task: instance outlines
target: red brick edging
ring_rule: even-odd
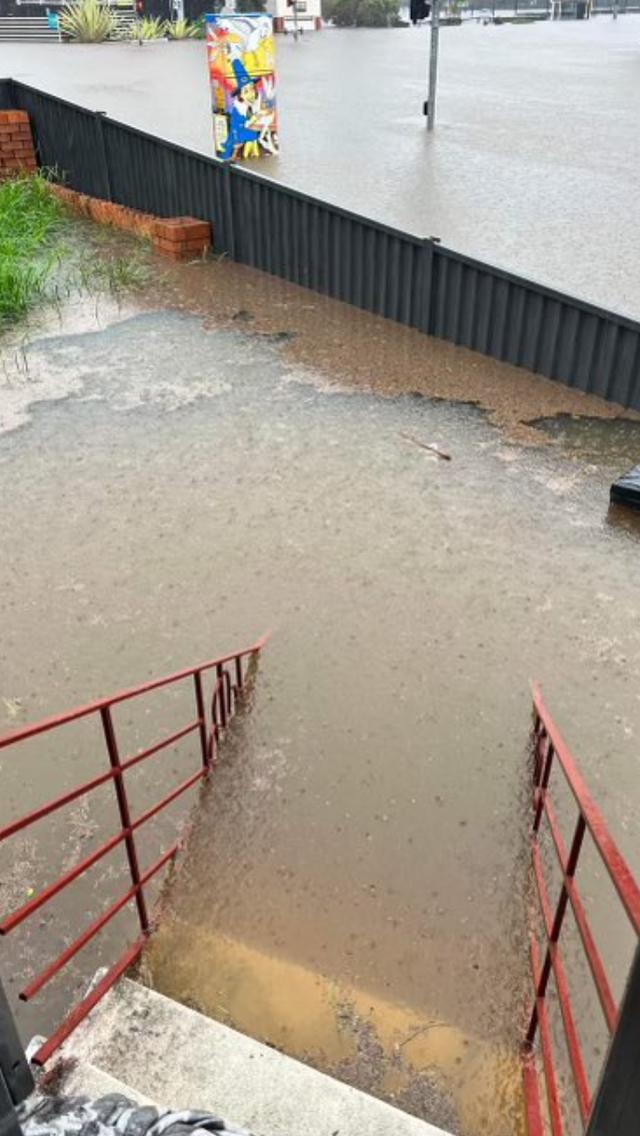
[[[211,244],[211,226],[208,222],[189,217],[162,218],[84,194],[59,185],[51,184],[52,192],[77,213],[99,223],[107,224],[151,240],[154,247],[161,254],[174,260],[189,260],[205,255]]]

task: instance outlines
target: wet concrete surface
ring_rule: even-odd
[[[563,21],[514,26],[484,26],[475,22],[442,30],[437,133],[427,136],[421,110],[425,95],[429,29],[367,30],[327,30],[294,43],[290,37],[277,39],[282,156],[255,164],[260,172],[307,192],[422,236],[438,235],[446,245],[636,318],[640,315],[640,239],[633,209],[640,172],[640,136],[637,129],[637,80],[640,16],[631,14],[615,21],[604,15],[588,21]],[[212,151],[204,43],[121,45],[0,45],[0,71],[206,153]]]
[[[362,1028],[379,1023],[390,1048],[401,1043],[387,1022],[442,1022],[454,1035],[497,1056],[506,1132],[517,1132],[519,1111],[511,1073],[521,1031],[526,968],[528,682],[537,676],[631,865],[638,864],[637,732],[640,725],[640,637],[636,588],[638,525],[607,507],[609,482],[637,459],[640,424],[603,404],[412,333],[236,266],[219,262],[161,269],[147,294],[118,307],[101,300],[63,307],[3,343],[2,400],[9,408],[0,442],[4,550],[0,562],[2,641],[0,704],[3,729],[248,642],[272,626],[250,712],[240,721],[202,807],[166,934],[182,929],[174,966],[162,966],[162,988],[169,993],[210,960],[198,997],[218,1000],[243,1027],[283,1044],[277,1023],[227,1005],[239,988],[246,1006],[259,965],[240,990],[236,974],[211,965],[215,943],[236,942],[251,956],[298,968],[341,990],[342,1006],[385,1005]],[[9,908],[114,829],[114,806],[102,795],[2,851],[2,905]],[[86,730],[1,759],[0,821],[103,768],[98,735]],[[89,920],[122,885],[122,862],[115,857],[22,936],[5,941],[2,966],[14,993],[26,969],[43,964],[78,926],[78,896]],[[117,716],[123,751],[134,752],[191,717],[190,691]],[[183,743],[132,783],[135,810],[185,775],[198,756]],[[595,868],[587,885],[601,947],[621,987],[629,946],[614,927]],[[22,1012],[24,1032],[52,1024],[68,994],[53,992]],[[75,990],[134,925],[130,921],[76,961]],[[463,1107],[437,1046],[412,1065],[417,1075],[443,1075],[458,1115]],[[144,864],[180,828],[185,812],[177,809],[142,848]],[[475,1109],[460,1116],[461,1131],[473,1136],[487,1130],[480,1085]],[[344,1076],[363,1077],[358,1047],[327,1059]],[[564,410],[565,417],[519,431],[517,407],[524,390],[527,420]],[[602,1045],[590,1008],[584,1007],[590,1061]],[[390,1063],[376,1090],[394,1097],[404,1091]],[[406,440],[406,435],[449,453],[449,463]]]

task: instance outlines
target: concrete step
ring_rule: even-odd
[[[86,1096],[93,1100],[109,1094],[122,1094],[141,1106],[150,1105],[157,1105],[157,1102],[134,1090],[128,1085],[112,1075],[86,1061],[79,1060],[65,1078],[64,1085],[64,1095],[71,1095]]]
[[[40,42],[49,41],[58,42],[59,38],[57,30],[49,27],[47,17],[44,13],[42,16],[29,17],[15,16],[0,16],[0,41],[33,41]]]
[[[441,1130],[327,1076],[134,981],[125,978],[105,998],[66,1043],[63,1055],[77,1058],[83,1067],[119,1080],[128,1090],[172,1109],[204,1109],[219,1114],[231,1123],[246,1127],[258,1136],[388,1136],[444,1136]],[[76,1091],[86,1092],[75,1080]]]

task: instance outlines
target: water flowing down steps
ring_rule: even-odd
[[[130,979],[123,979],[105,998],[66,1043],[63,1056],[78,1060],[64,1091],[100,1094],[109,1091],[123,1092],[137,1100],[175,1109],[187,1108],[212,1110],[232,1123],[246,1127],[257,1136],[417,1136],[444,1136],[443,1131],[249,1038]]]

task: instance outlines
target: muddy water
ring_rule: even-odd
[[[272,627],[250,711],[239,723],[208,791],[178,883],[168,900],[170,918],[148,961],[153,981],[255,1034],[468,1134],[518,1131],[520,1116],[515,1068],[526,968],[525,935],[528,679],[538,676],[625,850],[637,869],[640,634],[635,580],[638,528],[607,510],[608,485],[615,474],[637,461],[640,428],[633,420],[561,420],[548,431],[551,445],[525,448],[478,407],[442,399],[446,381],[500,413],[494,389],[512,409],[526,387],[532,419],[537,380],[423,340],[425,356],[415,356],[409,338],[385,389],[378,373],[391,325],[274,285],[277,327],[261,323],[264,278],[216,264],[176,273],[136,308],[100,311],[90,330],[72,312],[3,359],[12,412],[0,444],[3,515],[1,709],[6,727],[242,643]],[[103,801],[79,806],[58,828],[18,842],[3,863],[3,901],[18,900],[79,848],[88,850],[113,820]],[[98,741],[87,733],[16,760],[3,754],[1,817],[96,769]],[[18,948],[6,940],[2,964],[15,990],[25,965],[50,956],[77,912],[71,900]],[[181,706],[158,704],[117,721],[132,749],[173,727]],[[117,867],[110,865],[81,892],[88,913],[116,886]],[[156,786],[168,783],[192,756],[184,747],[156,766]],[[621,982],[627,954],[603,936]],[[330,328],[320,371],[311,366],[313,336],[319,343]],[[414,443],[434,444],[452,457],[446,462]],[[75,972],[109,954],[109,942]],[[240,278],[250,301],[236,305]],[[541,411],[552,384],[539,383]]]

